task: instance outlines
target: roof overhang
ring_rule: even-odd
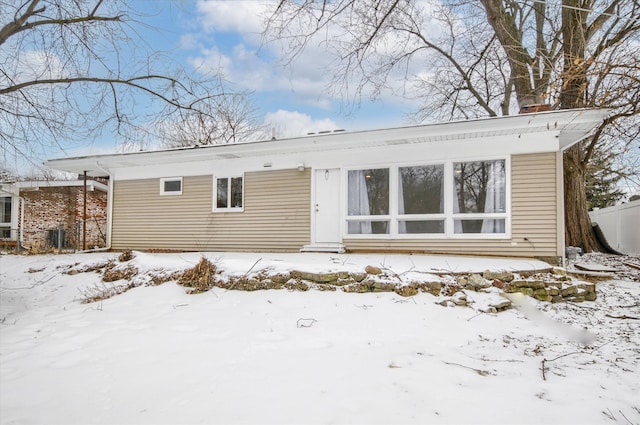
[[[80,187],[84,186],[84,180],[76,180],[60,181],[52,180],[50,181],[45,180],[41,181],[19,181],[7,184],[1,185],[2,189],[16,195],[18,195],[20,191],[34,191],[43,188],[68,187]],[[105,184],[92,180],[87,180],[86,184],[89,191],[97,190],[107,192],[109,188]]]
[[[80,174],[86,172],[91,176],[109,176],[109,169],[141,166],[149,164],[169,164],[179,162],[200,161],[255,157],[270,155],[355,149],[408,144],[445,143],[457,140],[490,138],[494,137],[551,132],[555,134],[558,140],[557,150],[562,151],[589,136],[595,127],[599,125],[610,111],[606,109],[572,109],[469,120],[386,129],[309,135],[302,137],[231,144],[192,147],[166,150],[112,154],[53,159],[45,163],[48,167]]]

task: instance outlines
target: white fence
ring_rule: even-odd
[[[627,254],[640,255],[640,200],[636,200],[625,204],[596,210],[589,212],[590,217],[592,222],[599,225],[610,246],[618,251]]]

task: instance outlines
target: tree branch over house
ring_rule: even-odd
[[[135,9],[136,3],[118,0],[5,0],[0,3],[3,18],[0,18],[0,88],[0,136],[3,160],[38,164],[53,152],[60,156],[70,141],[85,146],[97,137],[108,135],[118,142],[141,143],[143,139],[162,141],[176,137],[162,132],[165,127],[154,125],[159,122],[177,122],[187,115],[196,117],[204,125],[229,119],[215,115],[218,111],[210,105],[223,103],[222,97],[233,96],[251,106],[250,93],[232,91],[221,76],[205,77],[203,73],[187,71],[182,64],[173,62],[162,52],[151,50],[140,29],[154,30],[144,23],[145,17]],[[240,139],[234,127],[228,126],[217,135],[221,137],[207,143],[216,143]],[[255,129],[252,121],[241,137],[249,137]],[[201,143],[194,139],[191,144]]]

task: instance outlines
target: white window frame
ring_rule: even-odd
[[[16,202],[18,198],[10,195],[0,195],[1,198],[8,198],[11,202],[11,214],[9,222],[0,222],[0,228],[9,230],[9,237],[2,237],[0,233],[0,240],[16,240],[12,235],[12,230],[15,229],[14,223],[17,221],[16,212],[17,214],[17,202]]]
[[[244,173],[240,175],[235,175],[213,176],[213,188],[212,211],[215,212],[243,212],[245,203],[245,180]],[[217,190],[218,180],[228,180],[227,191],[227,199],[230,204],[231,198],[231,179],[235,178],[242,178],[242,207],[227,207],[217,208]]]
[[[344,193],[345,199],[343,212],[344,216],[344,225],[343,238],[348,239],[505,239],[511,239],[511,175],[510,156],[493,156],[489,157],[478,157],[440,161],[427,161],[391,164],[378,164],[363,166],[345,167],[343,171]],[[498,160],[505,160],[505,201],[506,211],[502,213],[483,213],[475,214],[453,213],[453,206],[455,193],[454,180],[454,164],[462,162],[474,162],[495,161]],[[429,165],[444,165],[444,177],[443,181],[444,199],[444,212],[439,214],[398,215],[398,190],[399,168],[408,167],[425,166]],[[348,210],[348,183],[348,171],[368,169],[380,169],[389,168],[389,214],[382,216],[348,216]],[[505,233],[454,233],[454,219],[492,219],[505,219]],[[398,227],[399,221],[406,221],[440,220],[444,219],[444,233],[398,233]],[[348,222],[357,220],[384,221],[389,221],[389,233],[381,234],[354,234],[348,233]]]
[[[181,177],[173,177],[169,178],[161,178],[160,181],[160,195],[163,196],[169,196],[182,195],[183,189],[183,178]],[[165,191],[165,183],[168,182],[172,182],[175,181],[179,181],[180,183],[180,190],[178,191]]]

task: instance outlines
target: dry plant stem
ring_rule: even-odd
[[[576,351],[564,354],[556,357],[552,359],[548,359],[544,358],[541,363],[541,367],[543,380],[546,380],[546,363],[548,362],[552,362],[561,358],[576,354],[591,354],[612,342],[614,340],[611,340],[597,347],[591,351],[590,352],[580,351]]]
[[[461,364],[444,361],[442,362],[449,365],[454,365],[459,366],[464,368],[469,369],[473,371],[482,376],[490,375],[490,372],[483,370],[474,368],[467,366]]]
[[[262,259],[263,258],[259,258],[259,259],[255,261],[253,265],[244,273],[242,277],[245,278],[248,276],[248,275],[254,268]],[[227,291],[230,290],[234,289],[238,281],[237,281],[232,284],[228,289],[227,287]]]
[[[605,315],[605,316],[610,318],[619,319],[627,319],[636,320],[640,320],[640,317],[635,317],[626,315],[616,316],[608,314]]]

